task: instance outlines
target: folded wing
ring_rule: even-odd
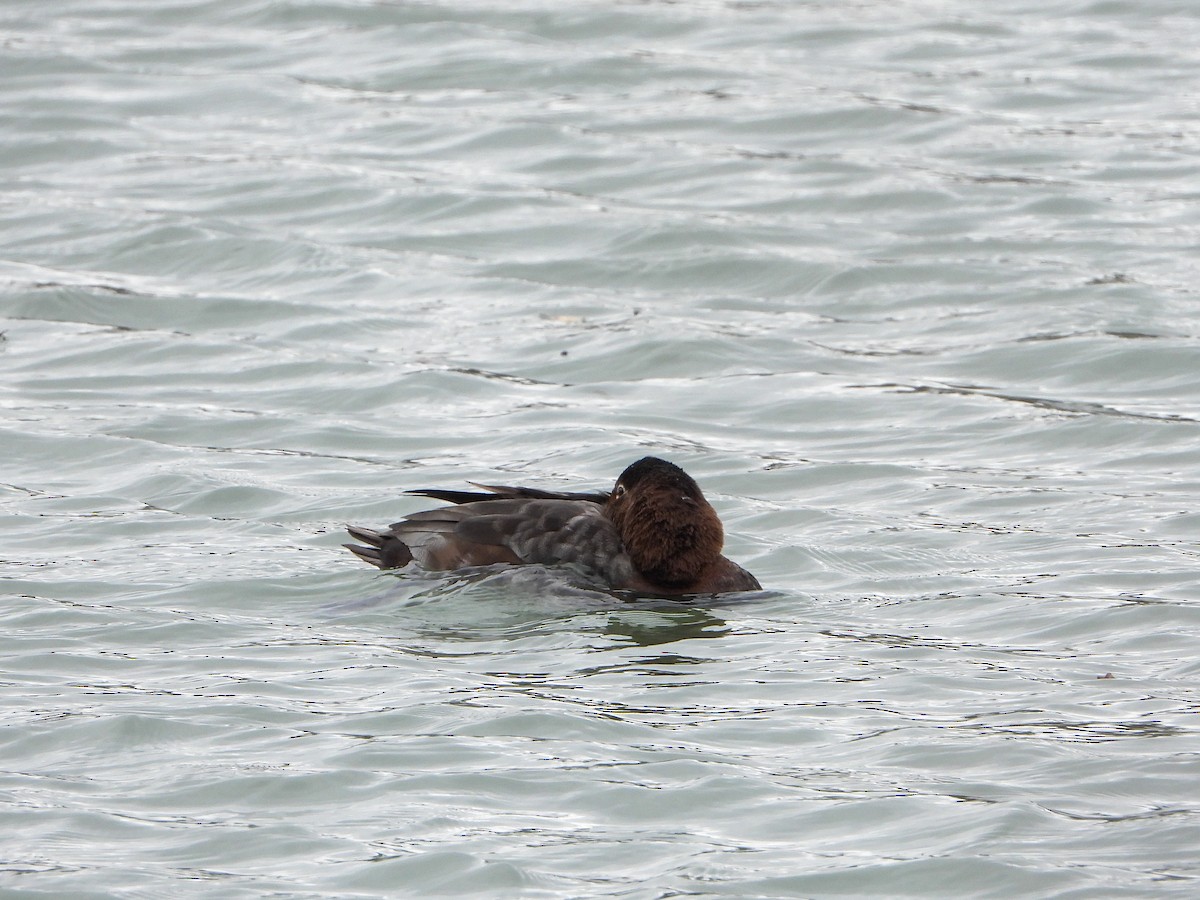
[[[486,494],[450,491],[427,491],[413,492],[446,500],[456,505],[414,513],[383,532],[351,528],[351,534],[369,546],[352,549],[362,558],[384,569],[402,565],[413,559],[428,569],[446,570],[497,563],[565,564],[600,577],[613,586],[629,585],[635,574],[615,527],[604,515],[595,495],[575,495],[569,499],[530,489],[501,488]]]

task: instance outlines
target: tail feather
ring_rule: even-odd
[[[347,531],[350,536],[375,548],[381,547],[384,539],[384,535],[378,531],[357,526],[347,526]]]
[[[374,548],[361,546],[347,543],[342,545],[363,560],[379,568],[383,568],[382,560],[378,549]]]
[[[352,537],[368,546],[349,544],[343,545],[362,560],[381,569],[400,568],[412,561],[413,556],[408,545],[394,535],[356,526],[348,526],[347,531]]]

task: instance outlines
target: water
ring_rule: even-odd
[[[668,3],[64,2],[54,8],[11,0],[0,11],[0,378],[4,577],[0,890],[10,897],[734,896],[1195,896],[1200,878],[1197,573],[1200,478],[1199,162],[1200,20],[1190,3],[1114,1],[990,8],[971,3]],[[697,603],[620,603],[538,570],[458,576],[377,574],[340,549],[344,523],[385,524],[421,505],[402,490],[474,480],[604,488],[629,461],[649,451],[693,472],[726,521],[727,552],[761,578],[767,593]]]

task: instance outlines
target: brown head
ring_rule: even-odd
[[[607,517],[613,522],[636,569],[650,582],[666,587],[683,588],[695,582],[710,565],[719,558],[723,543],[723,528],[715,511],[707,502],[695,481],[678,466],[654,457],[646,457],[629,466],[618,479],[606,508]]]

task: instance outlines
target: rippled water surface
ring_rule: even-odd
[[[1200,304],[1200,11],[1190,2],[742,2],[168,2],[8,0],[0,9],[0,557],[3,561],[0,893],[16,897],[726,896],[1196,896],[1200,889]],[[726,521],[727,553],[755,572],[768,590],[689,603],[629,602],[578,589],[552,570],[379,574],[340,549],[345,522],[380,526],[422,506],[404,489],[478,481],[600,489],[643,454],[665,455],[694,473]]]

